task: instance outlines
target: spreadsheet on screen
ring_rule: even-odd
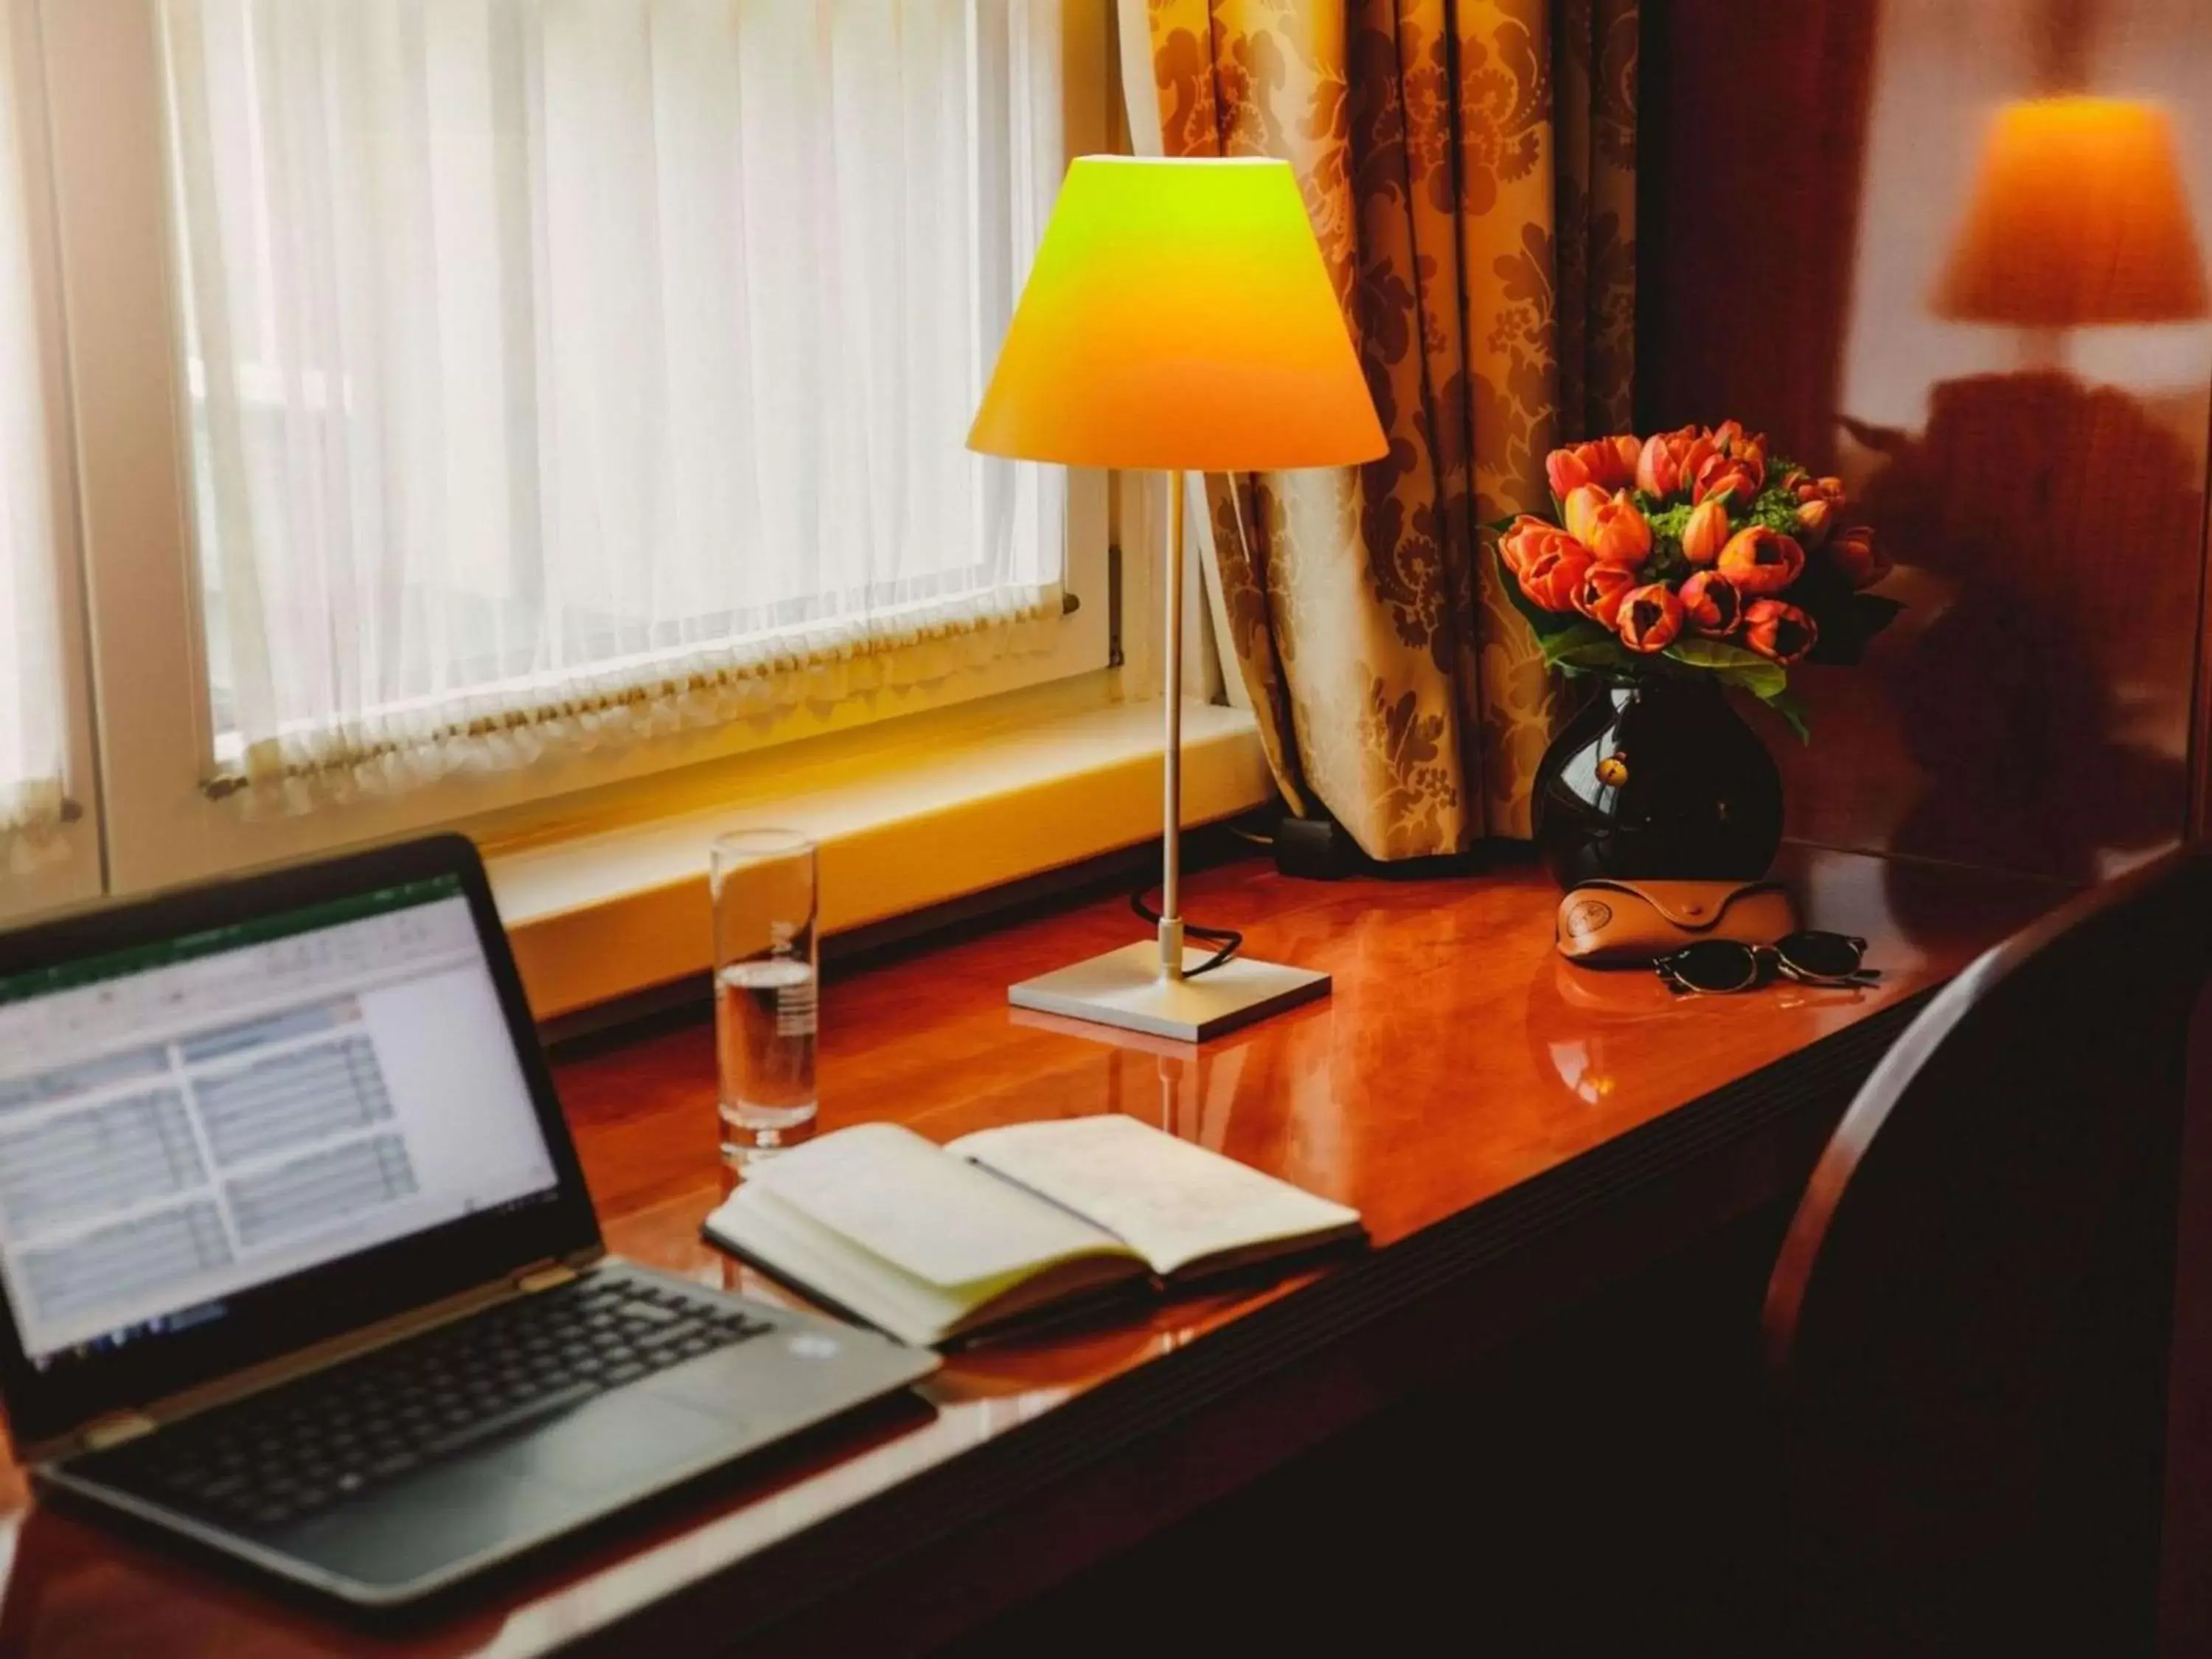
[[[32,1362],[208,1316],[238,1292],[474,1212],[554,1189],[556,1179],[465,894],[443,877],[0,980],[0,1273]]]

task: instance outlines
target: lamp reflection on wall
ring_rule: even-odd
[[[1079,158],[1066,175],[968,441],[987,454],[1081,466],[1166,471],[1170,521],[1165,579],[1165,807],[1163,896],[1157,941],[1134,945],[1011,988],[1015,1006],[1189,1042],[1328,992],[1326,974],[1187,948],[1180,902],[1181,645],[1185,472],[1261,472],[1351,464],[1381,457],[1388,447],[1290,166],[1278,160]]]
[[[1936,289],[1933,307],[1941,318],[2020,328],[2027,366],[2051,367],[2060,362],[2063,331],[2081,326],[2166,323],[2201,318],[2209,307],[2201,255],[2166,113],[2153,103],[2071,95],[2021,100],[2000,108],[1988,129],[1969,210]]]

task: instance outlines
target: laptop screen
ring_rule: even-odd
[[[26,1356],[37,1370],[222,1319],[242,1292],[467,1216],[554,1200],[560,1184],[459,876],[427,878],[0,979],[0,1266]]]

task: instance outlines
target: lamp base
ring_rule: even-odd
[[[1330,993],[1332,980],[1327,973],[1237,957],[1198,977],[1176,981],[1162,976],[1158,944],[1146,940],[1009,987],[1009,1002],[1016,1006],[1186,1042],[1200,1042]],[[1196,968],[1208,959],[1211,951],[1191,948],[1184,952],[1187,965]]]

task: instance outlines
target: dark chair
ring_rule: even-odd
[[[2177,853],[2094,890],[1984,957],[1931,1002],[1868,1080],[1827,1146],[1787,1236],[1769,1288],[1764,1332],[1781,1406],[1778,1458],[1789,1519],[1790,1653],[1880,1655],[2145,1654],[2154,1648],[2178,1193],[2193,1038],[2212,969],[2212,859]]]

